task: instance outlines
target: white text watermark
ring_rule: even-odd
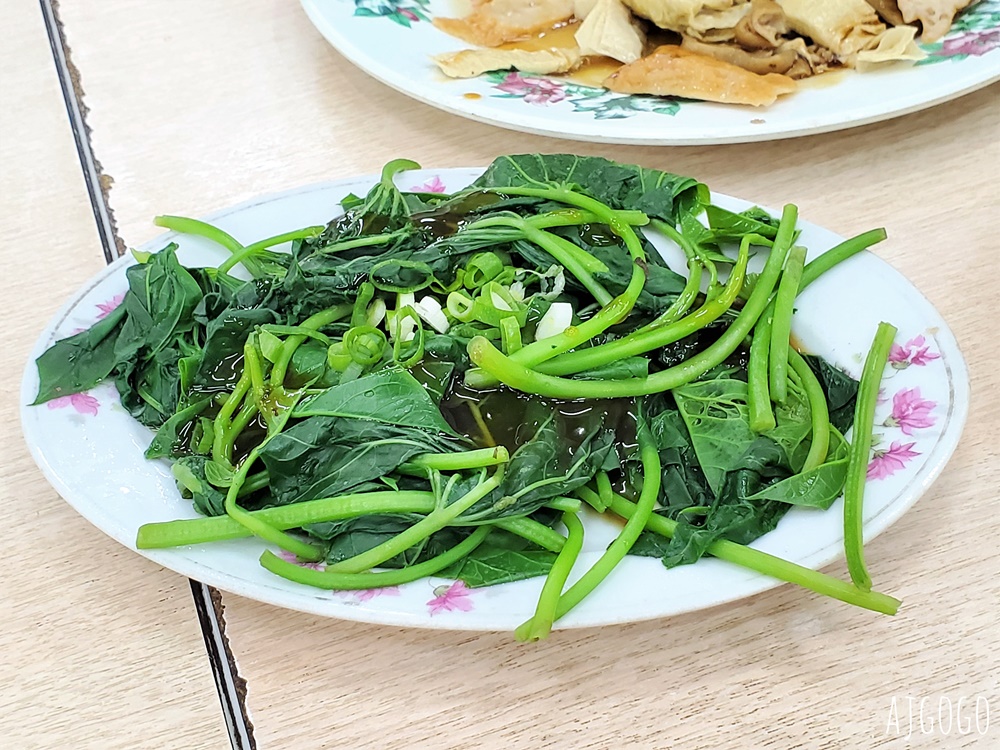
[[[938,695],[934,696],[892,696],[884,734],[908,738],[916,734],[945,736],[978,734],[984,737],[990,730],[990,700],[983,695],[959,696]]]

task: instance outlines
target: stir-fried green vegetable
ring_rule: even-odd
[[[172,244],[130,266],[124,304],[89,329],[57,343],[39,358],[39,404],[113,378],[126,410],[156,432],[146,456],[170,460],[179,489],[205,518],[145,525],[136,540],[143,550],[255,536],[313,566],[307,568],[265,551],[260,563],[274,574],[319,588],[350,589],[394,585],[437,574],[482,587],[544,575],[545,581],[535,613],[517,631],[518,639],[537,640],[599,586],[627,554],[659,557],[667,567],[693,563],[706,553],[865,608],[893,614],[899,602],[869,590],[860,548],[860,505],[874,385],[866,384],[856,410],[857,383],[818,357],[800,354],[789,342],[795,299],[820,273],[885,237],[881,229],[858,236],[806,264],[793,205],[776,219],[758,208],[736,214],[711,204],[708,190],[692,179],[595,158],[532,155],[500,157],[475,183],[451,195],[401,192],[392,179],[413,162],[392,161],[368,196],[345,198],[343,214],[324,227],[309,227],[245,245],[212,225],[180,217],[159,217],[159,225],[211,239],[231,253],[217,268],[183,268]],[[744,546],[769,532],[795,504],[826,510],[842,492],[848,483],[846,536],[854,586]],[[586,513],[619,515],[625,525],[602,556],[565,588],[582,548]],[[673,272],[653,248],[651,236],[673,240],[685,254],[687,277]],[[864,422],[853,446],[845,438],[856,412]],[[753,253],[766,257],[759,275],[747,271]],[[245,282],[231,273],[239,265],[252,277]],[[879,356],[866,369],[866,381],[874,379]]]

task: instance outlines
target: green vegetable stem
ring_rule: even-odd
[[[584,537],[584,528],[576,513],[568,512],[563,514],[562,519],[568,531],[566,542],[547,576],[533,616],[515,630],[515,637],[520,641],[537,641],[548,637],[553,623],[556,619],[562,590],[582,548]]]
[[[617,361],[664,347],[696,332],[716,320],[730,308],[742,288],[749,256],[749,248],[753,239],[752,235],[741,242],[739,256],[723,293],[706,303],[696,311],[673,323],[657,321],[609,343],[569,352],[539,365],[536,369],[541,373],[553,375],[569,375],[592,369]]]
[[[640,417],[638,428],[639,449],[642,465],[642,488],[633,512],[620,533],[594,565],[561,596],[555,609],[555,619],[561,618],[575,607],[595,589],[627,555],[652,515],[660,489],[660,459],[646,422]],[[529,633],[537,639],[545,627],[544,621],[528,625]]]
[[[872,346],[865,360],[856,407],[847,478],[844,491],[844,543],[849,572],[852,580],[859,589],[867,591],[871,590],[871,580],[866,568],[863,551],[863,498],[872,440],[872,429],[878,393],[891,346],[897,331],[890,323],[881,322],[878,327]]]
[[[800,246],[795,246],[789,252],[787,262],[778,287],[771,324],[769,354],[769,385],[772,399],[783,404],[787,397],[788,359],[794,301],[797,295],[805,260],[806,249]]]
[[[358,573],[374,567],[400,554],[446,526],[452,521],[498,487],[503,479],[504,471],[502,465],[490,478],[483,481],[459,499],[448,505],[433,512],[393,538],[363,553],[329,566],[326,570],[333,572]]]
[[[260,563],[266,569],[289,580],[322,589],[350,590],[369,589],[400,585],[432,575],[454,564],[474,551],[492,531],[492,527],[480,527],[465,539],[447,551],[425,561],[402,569],[373,572],[349,573],[337,572],[328,568],[323,571],[301,567],[283,560],[267,549],[261,556]]]
[[[887,615],[895,615],[900,604],[898,600],[880,593],[860,590],[851,584],[758,550],[726,540],[717,540],[708,546],[708,554],[779,580],[795,584],[840,601]],[[673,536],[677,528],[677,522],[659,515],[651,515],[645,525],[650,531],[668,538]],[[616,494],[609,510],[625,518],[632,518],[637,512],[636,504]]]
[[[726,331],[712,345],[683,363],[643,378],[634,378],[605,382],[581,381],[551,376],[531,370],[515,361],[514,357],[505,357],[485,337],[476,337],[469,343],[469,355],[473,362],[502,382],[522,392],[565,399],[626,397],[658,393],[678,387],[694,380],[722,362],[741,344],[759,318],[777,281],[785,256],[776,246],[771,252],[749,298],[740,313]],[[788,206],[783,216],[783,222],[795,222],[794,206]]]

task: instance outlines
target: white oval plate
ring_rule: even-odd
[[[835,268],[803,293],[798,302],[794,333],[807,348],[828,358],[857,377],[879,320],[893,322],[901,331],[885,381],[885,401],[878,407],[875,451],[865,503],[865,539],[870,539],[887,528],[925,492],[955,449],[968,414],[969,388],[966,366],[952,333],[928,301],[896,271],[872,254],[863,253]],[[88,393],[21,409],[22,426],[33,456],[50,483],[84,518],[133,551],[137,528],[145,523],[198,517],[191,504],[180,497],[165,461],[148,461],[142,456],[153,435],[123,411],[112,384],[102,384]],[[336,593],[317,590],[272,575],[257,564],[264,544],[252,538],[141,553],[162,566],[230,592],[272,604],[319,615],[392,625],[471,630],[508,630],[532,615],[542,578],[470,591],[463,584],[434,577],[383,591]],[[601,625],[673,615],[736,600],[777,586],[777,581],[715,559],[703,559],[695,565],[666,570],[657,559],[628,557],[593,595],[557,624],[559,628]],[[245,243],[308,225],[325,223],[340,211],[339,202],[347,193],[364,194],[378,178],[366,177],[305,187],[251,201],[206,218]],[[88,326],[118,302],[127,287],[124,270],[134,261],[127,255],[93,278],[62,308],[38,339],[22,381],[21,404],[33,402],[39,384],[34,359],[56,340]],[[842,517],[840,500],[827,512],[796,508],[753,546],[813,569],[842,555]],[[150,252],[177,241],[181,261],[187,265],[218,265],[227,253],[202,239],[168,233],[142,247]],[[457,190],[473,181],[481,169],[405,172],[396,179],[402,189]],[[588,519],[586,543],[576,568],[577,574],[598,559],[616,528],[595,516]],[[813,258],[842,240],[830,231],[803,222],[801,240]],[[663,241],[662,253],[677,270],[685,268],[680,250]],[[740,211],[752,204],[717,194],[716,203]]]
[[[762,109],[659,97],[622,95],[553,78],[512,73],[490,73],[475,79],[455,80],[444,77],[429,56],[470,46],[432,26],[432,17],[461,15],[460,5],[449,0],[300,0],[315,27],[346,58],[378,80],[415,99],[460,116],[524,132],[585,141],[649,145],[689,145],[749,142],[821,133],[876,122],[933,106],[1000,80],[1000,0],[982,0],[963,16],[944,40],[924,47],[930,56],[921,64],[899,63],[861,74],[835,72],[803,84],[798,92]]]

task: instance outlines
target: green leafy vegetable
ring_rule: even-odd
[[[318,588],[351,589],[397,585],[435,574],[481,588],[545,576],[535,613],[515,631],[521,641],[546,638],[555,623],[601,586],[626,555],[656,556],[669,568],[711,555],[876,611],[893,613],[899,602],[870,592],[861,549],[861,503],[877,367],[886,345],[883,331],[860,385],[826,359],[797,352],[790,333],[797,296],[823,272],[886,236],[881,229],[856,236],[806,264],[793,205],[777,218],[756,207],[736,214],[713,204],[707,188],[691,178],[593,157],[530,154],[499,157],[474,184],[447,195],[401,191],[395,184],[400,172],[418,166],[406,159],[390,162],[368,194],[343,199],[343,213],[322,227],[306,227],[245,244],[218,228],[188,217],[159,216],[159,225],[211,239],[231,254],[218,268],[186,268],[177,261],[175,244],[135,258],[122,304],[87,330],[56,342],[38,358],[38,405],[113,380],[126,410],[156,432],[145,455],[169,461],[179,491],[205,518],[144,525],[136,546],[153,549],[254,536],[311,564],[308,569],[265,551],[259,562],[275,575]],[[846,488],[845,537],[853,586],[743,546],[768,534],[795,505],[822,513]],[[589,569],[574,577],[586,522],[581,503],[626,520],[618,536]],[[669,268],[651,241],[665,238],[681,247],[688,276]],[[746,270],[754,252],[766,256],[759,275]],[[229,272],[240,263],[252,278],[245,282]]]
[[[631,209],[669,221],[675,220],[678,214],[691,208],[698,200],[701,187],[696,180],[656,170],[616,163],[601,157],[587,157],[564,154],[546,155],[528,154],[499,157],[475,183],[473,187],[496,187],[538,185],[556,185],[577,186],[588,194],[615,209]]]
[[[871,591],[871,581],[863,556],[863,503],[865,479],[868,466],[875,406],[883,374],[897,329],[889,323],[881,322],[878,327],[872,345],[864,364],[855,411],[855,439],[850,450],[847,473],[844,508],[845,552],[852,581],[863,591]]]
[[[284,504],[343,494],[360,484],[389,475],[405,462],[418,455],[455,450],[457,446],[423,429],[354,418],[317,416],[298,422],[273,438],[261,452],[261,459],[269,473],[274,504]]]
[[[34,404],[41,404],[59,397],[88,390],[106,379],[116,368],[115,345],[125,317],[125,308],[119,305],[106,317],[87,330],[58,341],[41,355],[37,362],[40,384]]]
[[[491,586],[546,575],[552,567],[557,555],[547,550],[530,549],[521,544],[513,544],[509,541],[501,544],[498,538],[501,531],[492,536],[489,543],[483,545],[452,568],[443,573],[448,577],[453,577],[462,581],[472,588]]]
[[[376,421],[391,425],[435,430],[442,433],[455,435],[453,428],[447,423],[426,389],[407,370],[390,368],[330,388],[298,404],[293,411],[293,417],[327,416],[351,418]]]

